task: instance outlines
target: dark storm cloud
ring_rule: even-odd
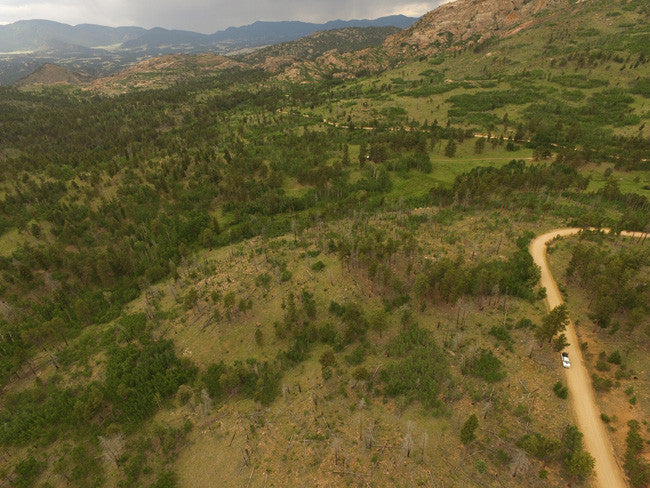
[[[420,16],[443,2],[439,0],[425,1],[409,0],[211,0],[30,0],[0,0],[0,22],[5,23],[23,19],[42,18],[73,24],[84,23],[94,23],[106,25],[137,25],[145,27],[160,26],[170,28],[193,30],[210,33],[228,26],[244,25],[259,20],[298,20],[316,22],[338,19],[348,19],[375,18],[388,15],[401,14],[412,16]]]

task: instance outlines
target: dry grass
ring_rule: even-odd
[[[216,481],[225,486],[407,486],[454,481],[461,486],[521,486],[521,480],[511,480],[507,466],[498,468],[494,459],[499,449],[512,453],[512,443],[525,432],[540,431],[558,436],[571,417],[565,404],[552,393],[551,386],[560,376],[560,368],[552,355],[533,344],[531,331],[512,330],[513,350],[509,351],[486,333],[491,326],[523,317],[539,318],[544,311],[542,304],[508,299],[506,312],[501,302],[486,306],[469,300],[465,325],[456,324],[456,304],[438,304],[414,313],[419,324],[433,332],[439,344],[444,344],[461,393],[442,417],[434,417],[417,403],[406,405],[398,400],[386,400],[352,379],[344,358],[354,346],[336,354],[338,364],[334,378],[324,383],[318,358],[324,347],[316,346],[309,359],[283,377],[284,395],[266,409],[248,400],[231,399],[207,418],[189,409],[177,412],[190,417],[196,426],[176,464],[183,487],[213,486]],[[271,359],[287,344],[274,336],[272,323],[284,315],[280,304],[289,291],[311,290],[317,301],[319,323],[333,319],[325,311],[330,300],[357,300],[369,311],[380,307],[383,290],[366,279],[364,272],[343,267],[336,256],[324,252],[313,258],[304,252],[324,247],[327,233],[347,233],[356,231],[352,222],[343,222],[305,232],[300,239],[306,247],[295,247],[291,236],[269,254],[269,260],[282,259],[289,263],[292,279],[282,284],[277,271],[258,250],[263,243],[258,239],[230,248],[206,254],[182,271],[176,293],[178,297],[191,285],[206,297],[196,309],[186,312],[168,295],[162,299],[174,318],[162,324],[166,336],[173,338],[179,352],[192,358],[202,368],[209,362],[241,360],[246,358]],[[423,256],[466,254],[467,259],[510,254],[514,249],[513,237],[506,237],[498,247],[502,235],[516,236],[528,223],[505,224],[498,215],[472,215],[454,223],[451,227],[429,224],[415,232]],[[508,378],[493,386],[462,375],[459,369],[465,355],[479,347],[494,347],[508,372]],[[207,320],[213,308],[208,297],[212,289],[253,298],[253,309],[216,324]],[[389,340],[399,333],[398,316],[392,315],[390,328],[381,338],[374,332],[370,333],[371,352],[362,364],[371,372],[385,363],[383,351]],[[463,449],[458,439],[459,428],[472,411],[482,419],[478,437],[487,450]],[[399,213],[370,218],[367,223],[397,232],[406,221]],[[268,292],[255,287],[255,277],[266,271],[274,277]],[[405,457],[402,447],[410,427],[414,445],[411,457]],[[374,441],[369,449],[359,437],[360,424],[363,437],[372,423]],[[473,465],[477,457],[488,461],[489,470],[481,475]],[[326,269],[318,274],[309,268],[316,259],[326,263]],[[260,327],[265,338],[262,347],[254,343],[254,330]],[[532,467],[530,486],[536,486]],[[201,268],[212,270],[204,275],[197,270]],[[170,294],[168,285],[158,287]],[[422,450],[425,433],[429,440]],[[490,394],[495,402],[486,401]]]

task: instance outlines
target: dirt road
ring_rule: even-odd
[[[604,424],[600,417],[600,411],[596,403],[594,392],[589,374],[585,366],[574,325],[570,321],[565,333],[570,344],[566,350],[569,354],[571,367],[565,370],[571,403],[578,428],[584,435],[584,443],[586,450],[595,458],[595,486],[602,488],[624,488],[628,487],[623,471],[617,460]],[[567,236],[579,233],[583,229],[575,228],[565,228],[551,231],[534,239],[529,248],[531,254],[535,262],[541,269],[541,283],[547,290],[547,306],[551,309],[563,303],[561,295],[548,265],[546,257],[547,243],[557,236]],[[620,235],[631,237],[642,237],[641,233],[624,232]],[[560,354],[556,359],[560,364]]]

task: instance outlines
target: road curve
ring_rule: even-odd
[[[600,417],[600,410],[597,405],[590,377],[584,362],[577,335],[573,323],[569,322],[565,334],[570,344],[566,350],[569,354],[571,367],[565,370],[573,412],[579,429],[584,435],[584,444],[586,449],[595,459],[596,486],[603,488],[628,488],[626,479],[613,451],[612,445],[604,425]],[[547,295],[546,300],[547,307],[551,309],[563,303],[558,287],[550,271],[546,257],[547,243],[557,237],[563,237],[576,234],[584,230],[580,228],[563,228],[548,232],[535,238],[530,245],[529,250],[535,262],[541,269],[541,285],[546,288]],[[620,235],[639,238],[644,236],[639,232],[622,232]],[[609,228],[602,231],[609,232]],[[558,365],[560,360],[558,353]]]

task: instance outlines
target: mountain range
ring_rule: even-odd
[[[293,41],[318,31],[357,27],[396,27],[403,30],[416,22],[415,18],[398,15],[369,20],[336,20],[320,24],[294,21],[276,22],[259,21],[249,25],[229,28],[210,34],[159,28],[146,29],[139,27],[111,27],[87,24],[71,25],[45,20],[26,20],[0,26],[0,84],[10,84],[32,72],[39,66],[46,63],[56,63],[71,69],[84,71],[93,76],[110,74],[149,57],[170,54],[192,54],[206,52],[225,54],[280,43]]]

